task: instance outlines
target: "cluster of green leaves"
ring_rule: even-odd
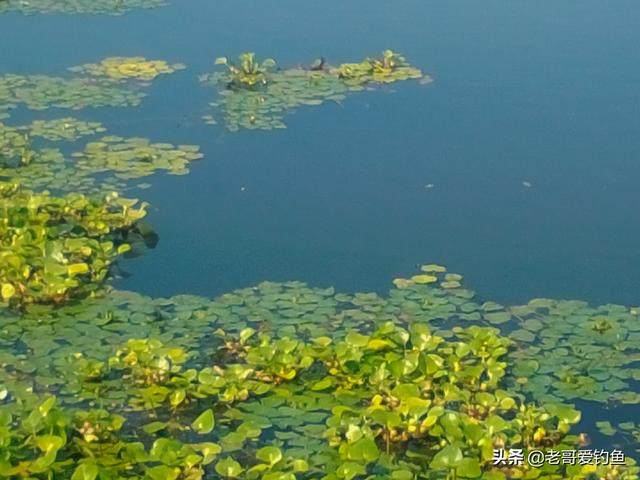
[[[243,53],[238,58],[237,64],[224,57],[216,58],[215,65],[226,65],[228,69],[229,81],[227,86],[237,88],[246,88],[250,89],[260,85],[267,85],[267,74],[276,68],[276,62],[272,59],[267,59],[261,62],[257,61],[255,57],[255,53]]]
[[[377,84],[388,83],[402,80],[423,78],[422,72],[410,66],[402,56],[390,51],[385,51],[381,59],[368,59],[359,64],[345,64],[336,68],[325,65],[324,59],[319,59],[309,68],[276,69],[276,61],[269,59],[258,63],[253,53],[242,54],[237,63],[232,63],[225,57],[218,58],[215,63],[226,65],[229,70],[204,76],[200,79],[205,83],[218,88],[221,99],[210,105],[220,111],[227,129],[234,131],[241,128],[252,129],[262,129],[285,128],[283,117],[289,111],[297,107],[307,105],[319,105],[329,100],[338,102],[344,98],[347,93],[373,87]],[[215,123],[214,116],[208,115],[202,118],[209,124]]]
[[[351,86],[358,87],[371,82],[380,83],[392,83],[396,81],[411,79],[419,79],[423,76],[420,70],[410,66],[405,57],[398,53],[388,49],[383,52],[382,58],[367,58],[363,62],[342,64],[338,67],[330,71],[346,81]]]
[[[49,396],[22,418],[17,418],[6,410],[0,412],[0,477],[32,479],[47,478],[69,478],[73,480],[93,480],[97,478],[163,480],[195,480],[203,478],[204,467],[212,462],[220,450],[215,444],[204,442],[187,443],[165,438],[157,438],[148,449],[143,442],[122,440],[121,433],[126,418],[100,409],[85,410],[64,408],[58,404],[56,397]]]
[[[0,472],[24,478],[158,478],[327,479],[527,478],[533,473],[544,479],[587,479],[594,473],[602,478],[637,479],[636,467],[546,466],[539,471],[525,467],[496,467],[490,461],[494,447],[574,449],[580,439],[569,430],[580,420],[580,413],[569,405],[529,401],[505,380],[514,343],[494,328],[476,326],[440,328],[441,316],[457,309],[457,298],[470,303],[463,288],[439,288],[432,284],[455,281],[431,271],[436,283],[418,276],[386,298],[371,294],[349,295],[309,288],[295,281],[287,284],[267,283],[221,296],[213,302],[190,296],[154,300],[124,292],[53,310],[33,306],[19,317],[6,312],[2,319],[6,334],[0,341],[0,360],[6,367],[0,375],[1,411],[7,439],[0,447]],[[40,392],[57,395],[57,407],[46,407]],[[32,354],[12,352],[18,337]]]
[[[30,125],[13,127],[0,123],[0,178],[9,179],[18,179],[23,186],[39,190],[45,188],[66,191],[88,191],[93,185],[93,180],[84,172],[70,167],[59,149],[35,145],[43,140],[51,142],[65,141],[70,142],[76,141],[84,136],[90,136],[105,131],[101,124],[93,122],[86,122],[71,118],[48,120],[35,120]]]
[[[162,60],[148,60],[143,57],[108,57],[97,63],[85,64],[69,68],[71,72],[79,73],[98,78],[120,82],[132,79],[147,81],[151,81],[160,75],[165,75],[186,68],[183,64],[170,64]]]
[[[142,57],[111,57],[94,64],[86,64],[69,68],[75,75],[68,77],[37,75],[0,74],[0,119],[7,117],[11,109],[23,105],[32,110],[43,110],[51,108],[62,108],[78,110],[90,107],[123,107],[139,105],[145,95],[141,88],[161,74],[169,74],[186,67],[181,64],[169,64],[162,60],[147,60]],[[4,0],[0,4],[0,14],[3,7],[14,2]],[[55,1],[51,4],[62,4],[66,2]],[[93,6],[101,2],[90,1]],[[24,6],[26,2],[18,2]]]
[[[624,448],[630,445],[634,448],[636,452],[640,452],[640,424],[638,424],[633,421],[622,422],[615,426],[608,421],[599,421],[595,423],[600,433],[608,437],[611,437],[619,441],[613,444],[619,448]]]
[[[42,75],[27,75],[5,74],[0,76],[0,113],[5,112],[19,105],[23,105],[32,110],[43,110],[54,107],[77,110],[89,107],[112,107],[135,106],[139,105],[144,95],[142,92],[129,88],[108,83],[103,83],[84,77],[65,78]]]
[[[197,146],[185,145],[176,146],[165,143],[151,143],[147,138],[125,138],[114,136],[109,136],[87,144],[83,152],[79,152],[72,155],[75,159],[74,165],[77,169],[92,174],[106,172],[112,172],[118,178],[126,180],[139,178],[153,174],[156,170],[165,170],[174,175],[183,175],[189,172],[188,166],[190,162],[203,157]]]
[[[36,120],[29,125],[12,127],[0,123],[0,177],[19,180],[23,186],[36,190],[48,189],[63,192],[81,192],[92,193],[120,190],[126,187],[127,181],[151,175],[158,170],[164,170],[177,176],[188,173],[188,164],[192,161],[203,157],[197,146],[189,145],[174,146],[166,143],[151,143],[148,139],[107,136],[87,144],[82,151],[65,156],[56,144],[50,146],[50,142],[74,142],[85,136],[94,136],[107,130],[98,123],[86,122],[71,118],[49,120]],[[100,182],[95,180],[100,174]]]
[[[425,273],[406,279],[395,279],[394,284],[408,297],[427,290],[432,283],[440,280],[434,275],[444,275],[438,286],[446,290],[456,308],[440,314],[443,323],[477,322],[499,326],[515,343],[506,380],[512,388],[541,401],[558,402],[582,399],[607,404],[613,402],[637,404],[640,397],[634,384],[640,377],[636,362],[640,352],[638,348],[640,337],[639,308],[608,304],[594,307],[583,301],[571,300],[534,299],[524,305],[507,307],[491,301],[480,303],[473,301],[473,294],[462,287],[461,276],[448,274],[433,265],[425,265]]]
[[[53,197],[47,193],[39,194],[23,189],[15,182],[0,182],[0,282],[2,304],[21,306],[28,303],[61,303],[73,297],[84,296],[94,291],[106,278],[110,266],[117,256],[127,251],[130,245],[125,242],[126,235],[145,214],[144,206],[136,207],[137,200],[125,199],[113,194],[101,199],[72,194],[62,197]]]
[[[85,136],[92,136],[97,134],[106,132],[106,128],[100,122],[87,122],[71,117],[64,117],[66,118],[43,120],[34,120],[31,124],[18,129],[27,132],[30,136],[55,142],[60,141],[74,142]]]
[[[17,12],[25,14],[45,14],[52,13],[75,14],[98,14],[121,15],[131,10],[143,8],[147,9],[160,7],[167,4],[166,0],[31,0],[27,1],[21,0],[2,0],[0,3],[0,13]]]
[[[545,299],[536,299],[526,305],[510,308],[510,314],[516,318],[511,324],[519,327],[511,332],[510,336],[519,342],[519,348],[513,355],[513,382],[525,392],[538,398],[566,400],[583,399],[606,403],[611,401],[635,404],[640,400],[640,396],[634,387],[635,382],[640,379],[640,370],[637,366],[637,360],[640,353],[640,326],[637,309],[614,305],[605,305],[595,308],[582,301],[556,301]]]

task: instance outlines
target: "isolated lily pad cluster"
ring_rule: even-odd
[[[186,67],[181,64],[170,64],[163,60],[148,60],[143,57],[109,57],[98,63],[86,64],[75,67],[71,67],[69,70],[76,73],[81,73],[90,76],[103,78],[118,81],[133,79],[147,81],[153,80],[158,76],[164,74],[171,74]]]
[[[627,449],[631,446],[636,452],[640,452],[640,424],[633,421],[622,422],[615,426],[609,421],[597,421],[596,425],[600,433],[608,437],[612,437],[615,446],[623,450]]]
[[[525,395],[510,379],[519,342],[500,332],[484,316],[501,311],[495,303],[476,304],[473,293],[462,286],[462,278],[436,265],[426,265],[420,273],[401,282],[384,297],[373,293],[348,294],[311,288],[300,282],[265,283],[210,299],[186,295],[158,300],[119,290],[58,308],[30,305],[20,316],[10,311],[1,312],[0,369],[0,474],[59,478],[214,479],[377,479],[528,478],[528,467],[492,465],[493,448],[577,449],[583,440],[580,411],[568,403]],[[632,459],[626,466],[548,465],[536,471],[536,479],[638,479]]]
[[[47,194],[38,194],[22,189],[18,183],[0,182],[0,283],[0,301],[5,305],[21,307],[30,303],[63,303],[75,297],[82,297],[96,290],[106,278],[111,265],[117,256],[127,251],[131,247],[126,242],[126,235],[145,214],[144,205],[136,207],[137,201],[121,198],[114,194],[102,199],[95,199],[72,193],[65,197],[52,197]]]
[[[58,193],[82,192],[87,193],[118,191],[128,187],[127,180],[147,176],[159,169],[175,174],[188,173],[187,162],[202,157],[197,146],[183,145],[177,147],[164,143],[153,143],[148,139],[110,136],[98,139],[97,135],[106,133],[107,129],[99,122],[90,122],[70,117],[36,120],[27,125],[11,125],[0,123],[0,180],[19,180],[23,186],[38,191],[45,189]],[[89,64],[73,68],[75,76],[68,78],[42,76],[0,75],[0,111],[6,113],[21,105],[34,110],[53,108],[82,109],[89,107],[112,106],[134,106],[139,104],[144,95],[139,89],[161,74],[168,74],[185,67],[179,64],[172,65],[160,60],[148,61],[141,57],[112,57],[95,64]],[[94,141],[76,149],[75,153],[60,143],[76,142],[85,137],[94,137]]]
[[[511,309],[519,327],[510,336],[520,342],[520,348],[514,354],[514,378],[523,390],[539,397],[571,400],[583,399],[601,402],[618,402],[639,404],[640,397],[635,386],[640,377],[640,369],[637,364],[640,354],[640,321],[638,309],[615,305],[605,305],[595,308],[581,301],[556,301],[539,299],[522,306]]]
[[[308,105],[320,105],[327,101],[340,102],[348,93],[402,80],[423,78],[423,73],[418,69],[410,66],[402,56],[392,51],[384,51],[382,59],[367,59],[358,64],[344,64],[337,67],[326,65],[324,59],[319,59],[307,68],[278,69],[275,60],[269,59],[259,62],[253,53],[243,53],[235,63],[224,57],[217,59],[216,63],[227,66],[227,71],[204,75],[201,79],[204,83],[218,88],[221,99],[211,104],[222,118],[228,130],[235,131],[242,128],[251,129],[262,129],[285,128],[283,118],[286,113],[298,107]],[[217,122],[213,115],[203,117],[206,123],[212,124]]]
[[[119,178],[127,180],[151,175],[158,170],[164,170],[175,175],[180,175],[188,173],[188,166],[191,161],[199,159],[203,157],[197,146],[187,145],[176,146],[164,143],[152,144],[147,138],[126,138],[111,136],[87,144],[84,151],[73,154],[76,167],[80,170],[93,173],[112,172]]]
[[[100,123],[82,121],[71,118],[36,121],[29,125],[13,127],[0,124],[0,179],[17,179],[26,187],[35,190],[48,189],[57,192],[81,192],[90,193],[120,191],[128,186],[127,181],[148,176],[159,170],[163,170],[175,175],[188,174],[188,163],[202,157],[197,146],[189,145],[174,146],[166,143],[152,143],[147,139],[110,136],[100,138],[86,144],[82,151],[66,154],[61,148],[60,142],[75,142],[85,136],[95,137],[99,133],[107,131]]]
[[[394,284],[403,292],[422,291],[438,283],[456,305],[454,310],[450,304],[444,305],[438,321],[446,325],[473,322],[497,326],[515,342],[508,382],[529,396],[546,401],[574,401],[582,399],[607,404],[619,402],[637,404],[640,400],[636,386],[640,373],[637,362],[640,357],[640,325],[638,308],[615,305],[590,306],[587,302],[571,300],[535,299],[524,305],[507,307],[491,301],[479,303],[475,301],[473,293],[463,287],[461,275],[445,273],[445,269],[436,265],[424,265],[421,273],[408,279],[395,279]],[[438,275],[444,275],[441,281]]]
[[[79,77],[67,78],[43,75],[27,75],[5,74],[0,76],[0,115],[5,111],[5,117],[11,109],[22,105],[32,110],[43,110],[51,108],[61,108],[78,110],[89,107],[122,107],[139,105],[144,95],[142,92],[129,87],[115,85],[111,83],[98,82],[86,77]]]
[[[168,2],[165,0],[0,0],[0,13],[18,12],[25,14],[47,14],[51,13],[74,14],[98,14],[121,15],[131,10],[138,9],[147,9],[165,6]]]

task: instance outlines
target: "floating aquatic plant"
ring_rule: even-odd
[[[107,130],[98,123],[89,123],[70,118],[56,120],[36,121],[26,126],[9,127],[0,123],[0,178],[17,179],[26,187],[36,190],[46,189],[63,192],[102,192],[126,188],[126,181],[150,175],[159,170],[165,170],[172,174],[184,174],[188,172],[188,163],[202,157],[197,146],[188,145],[175,146],[163,143],[151,143],[147,138],[125,138],[109,136],[87,144],[84,150],[66,157],[59,149],[36,145],[38,138],[51,142],[74,141],[83,136],[94,136]],[[97,174],[101,175],[100,181],[96,182]]]
[[[138,9],[147,9],[165,6],[168,2],[165,0],[27,0],[0,0],[0,13],[17,12],[25,14],[45,14],[52,13],[75,14],[98,14],[121,15],[131,10]]]
[[[109,57],[98,63],[86,64],[69,68],[70,71],[90,76],[119,81],[131,79],[146,81],[151,81],[160,75],[173,73],[178,70],[182,70],[186,67],[181,64],[170,64],[162,60],[148,60],[143,57]]]
[[[254,53],[243,53],[238,58],[237,64],[228,60],[227,57],[220,57],[216,59],[215,64],[227,66],[230,79],[227,86],[238,88],[246,88],[250,89],[259,86],[265,86],[268,82],[267,77],[268,73],[276,68],[276,62],[272,59],[267,59],[261,62],[257,61]]]
[[[599,432],[605,436],[612,437],[617,441],[614,445],[620,448],[631,446],[638,452],[640,452],[640,425],[632,421],[622,422],[615,426],[608,421],[599,421],[595,423]]]
[[[319,105],[327,101],[340,101],[350,92],[372,87],[378,84],[410,79],[418,79],[423,77],[422,71],[410,66],[400,54],[387,50],[381,59],[368,59],[359,64],[345,64],[335,68],[327,65],[324,59],[317,60],[308,68],[276,69],[276,62],[270,59],[260,63],[256,62],[254,53],[243,53],[236,64],[232,63],[225,57],[219,58],[215,63],[227,65],[228,71],[202,76],[201,81],[218,88],[221,99],[210,104],[219,110],[227,128],[233,131],[243,128],[252,129],[263,129],[284,128],[283,117],[289,111],[297,107],[307,105]],[[203,117],[206,123],[212,124],[216,122],[213,115]]]
[[[344,294],[329,289],[313,289],[299,282],[263,284],[225,294],[212,300],[186,295],[156,300],[129,292],[117,292],[54,309],[30,304],[21,314],[0,310],[0,395],[0,474],[69,478],[172,478],[311,479],[526,478],[532,470],[526,465],[493,465],[492,453],[495,448],[575,449],[584,439],[575,428],[582,416],[575,407],[552,398],[526,394],[512,381],[522,340],[500,331],[504,307],[492,302],[477,303],[458,276],[437,265],[425,265],[420,273],[409,279],[396,279],[397,287],[384,296],[371,293]],[[639,470],[629,458],[626,465],[546,465],[535,475],[550,479],[637,479]],[[610,335],[617,327],[606,328],[601,318],[592,322],[599,334]],[[524,312],[509,308],[509,315],[516,318]]]
[[[34,145],[38,137],[43,137],[59,139],[63,138],[70,139],[81,134],[81,124],[84,132],[92,127],[79,123],[66,130],[63,125],[68,124],[55,121],[34,122],[30,127],[9,127],[0,123],[0,180],[18,179],[24,187],[35,190],[41,190],[47,188],[62,191],[88,191],[94,187],[94,181],[83,172],[76,169],[70,168],[60,150],[55,148],[39,148]]]
[[[106,128],[100,122],[88,122],[69,117],[64,118],[48,120],[35,120],[29,125],[19,128],[18,131],[24,131],[28,136],[42,138],[54,142],[64,141],[73,142],[85,136],[92,136],[97,134],[106,132]]]
[[[88,464],[96,475],[117,475],[127,470],[157,478],[206,478],[204,466],[214,461],[217,474],[239,478],[308,478],[354,478],[373,474],[388,478],[412,478],[428,471],[455,478],[505,478],[527,467],[493,465],[491,461],[494,445],[517,445],[527,448],[569,448],[579,441],[568,432],[580,418],[579,412],[567,405],[532,406],[498,388],[505,368],[502,360],[510,343],[494,330],[477,327],[457,330],[455,341],[433,335],[426,324],[414,324],[409,331],[388,322],[368,335],[352,332],[340,343],[320,338],[305,342],[285,337],[274,341],[243,329],[236,338],[240,346],[233,361],[216,364],[216,349],[197,352],[198,356],[214,354],[212,366],[186,368],[190,357],[182,348],[168,347],[157,341],[131,339],[103,367],[81,381],[93,386],[103,377],[107,382],[101,396],[116,388],[136,410],[146,411],[152,421],[141,428],[127,422],[126,410],[119,414],[104,408],[89,410],[62,403],[54,396],[41,400],[34,394],[31,410],[11,401],[3,407],[6,437],[1,474],[14,475],[22,471],[70,476]],[[592,473],[610,474],[612,466],[550,466],[548,473],[565,478],[585,478]],[[274,377],[262,375],[264,368],[280,369],[279,364],[295,371],[274,383]],[[149,452],[136,440],[139,434],[154,439]],[[206,437],[207,443],[188,443],[189,432]],[[302,451],[298,432],[318,439],[309,438]],[[623,470],[628,478],[635,478],[634,467]],[[299,358],[299,362],[287,362],[287,356]],[[6,389],[11,399],[14,388]],[[267,441],[275,433],[276,441]]]
[[[137,80],[137,86],[141,86],[143,82],[151,81],[159,75],[172,73],[185,67],[180,64],[172,64],[159,60],[147,60],[141,57],[112,57],[95,64],[88,64],[69,68],[77,75],[70,78],[42,75],[26,75],[8,74],[0,75],[0,119],[7,117],[9,111],[19,105],[24,105],[31,110],[42,110],[50,108],[65,108],[77,110],[89,107],[98,107],[109,106],[113,107],[138,106],[145,94],[133,85],[119,85],[118,80]]]
[[[635,366],[640,350],[640,326],[637,313],[632,309],[614,305],[606,305],[594,308],[581,301],[557,301],[545,299],[536,299],[523,306],[511,308],[511,315],[516,316],[518,328],[510,335],[519,341],[520,348],[514,353],[513,379],[524,391],[540,398],[571,399],[584,399],[601,402],[617,401],[636,404],[640,399],[639,395],[632,386],[640,377],[640,370]]]
[[[42,110],[50,108],[64,108],[77,110],[89,107],[102,107],[107,106],[114,107],[135,106],[139,105],[143,97],[143,93],[124,87],[96,82],[88,78],[66,78],[42,75],[24,75],[6,74],[0,76],[0,111],[4,110],[5,112],[18,105],[24,105],[31,110]]]
[[[465,321],[480,322],[501,327],[506,335],[516,341],[516,347],[510,355],[512,359],[507,381],[529,396],[544,401],[570,401],[581,399],[604,403],[615,402],[638,403],[639,395],[632,386],[640,377],[640,371],[635,364],[639,354],[640,328],[637,309],[616,305],[590,306],[587,302],[566,300],[534,299],[525,305],[506,307],[494,302],[477,303],[473,301],[474,294],[462,286],[462,276],[445,274],[445,269],[436,265],[423,266],[424,273],[408,279],[395,279],[394,283],[405,299],[420,295],[426,289],[435,291],[424,284],[439,287],[449,301],[435,297],[432,301],[442,309],[438,314],[443,324]],[[411,301],[409,315],[426,314]]]
[[[136,222],[145,216],[144,205],[136,208],[137,201],[121,198],[114,194],[102,199],[93,199],[78,194],[59,198],[22,189],[18,183],[0,182],[0,282],[1,292],[0,299],[4,305],[20,306],[31,303],[49,303],[60,304],[72,298],[84,296],[96,290],[106,279],[110,266],[117,256],[127,251],[131,247],[125,241],[126,232],[134,227]]]
[[[423,75],[420,70],[411,66],[402,55],[391,50],[385,50],[380,58],[368,58],[362,62],[342,64],[338,67],[330,71],[347,82],[350,86],[357,87],[373,82],[378,83],[392,83],[398,81],[410,79],[420,79]]]
[[[188,164],[192,161],[204,157],[199,151],[199,147],[191,145],[181,145],[177,147],[170,144],[162,143],[153,144],[146,138],[133,138],[125,139],[120,136],[105,137],[98,141],[87,144],[83,152],[73,154],[77,167],[81,170],[93,173],[112,172],[120,179],[130,179],[139,178],[153,174],[157,170],[165,170],[174,175],[180,175],[188,173]]]

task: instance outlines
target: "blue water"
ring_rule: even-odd
[[[266,280],[296,279],[349,291],[386,290],[394,277],[411,275],[416,263],[435,261],[465,275],[467,283],[483,297],[505,302],[520,302],[536,296],[584,299],[594,303],[640,304],[639,208],[640,200],[640,66],[640,4],[636,1],[446,1],[408,0],[400,2],[326,0],[322,2],[173,0],[171,7],[114,17],[0,15],[0,69],[5,72],[62,73],[65,67],[114,55],[137,55],[187,63],[189,70],[156,80],[142,108],[83,111],[77,117],[102,121],[116,134],[149,136],[156,141],[200,144],[207,157],[195,164],[187,177],[155,176],[149,190],[129,192],[152,203],[150,219],[161,237],[156,250],[122,265],[131,274],[116,285],[157,296],[184,293],[213,295]],[[303,108],[285,119],[289,128],[283,131],[227,133],[222,126],[205,126],[200,119],[216,92],[199,84],[198,75],[212,70],[214,57],[249,51],[276,58],[282,66],[305,63],[322,54],[336,64],[375,54],[387,47],[398,50],[436,79],[430,86],[407,83],[350,97],[340,105]],[[33,117],[18,111],[13,120]]]

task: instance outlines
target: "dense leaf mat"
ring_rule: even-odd
[[[106,280],[111,265],[117,256],[129,250],[131,245],[126,241],[128,234],[146,214],[144,205],[136,206],[138,201],[122,198],[114,193],[101,198],[72,194],[61,197],[53,197],[47,193],[39,194],[24,189],[16,182],[0,182],[0,309],[3,304],[16,309],[30,303],[64,303],[73,298],[83,297],[93,292]]]
[[[273,58],[259,62],[253,53],[242,54],[235,63],[224,57],[217,59],[216,63],[227,66],[227,70],[201,76],[202,83],[218,88],[220,99],[210,104],[215,110],[215,115],[219,114],[227,129],[234,131],[241,129],[254,129],[265,130],[285,128],[284,115],[298,107],[320,105],[328,101],[340,102],[349,93],[409,79],[431,80],[418,69],[410,65],[402,55],[387,49],[380,59],[368,58],[359,63],[343,64],[337,67],[328,66],[323,59],[319,59],[307,68],[298,67],[279,70]],[[203,116],[206,123],[214,125],[217,121],[213,114]]]
[[[93,478],[188,479],[208,478],[285,479],[541,478],[546,479],[637,479],[637,469],[630,458],[627,466],[549,465],[535,471],[523,466],[492,466],[493,448],[576,449],[585,438],[577,428],[581,413],[563,400],[569,397],[560,371],[546,371],[539,355],[537,365],[531,365],[531,350],[539,342],[544,350],[570,349],[572,356],[587,350],[589,359],[601,368],[578,370],[582,379],[619,378],[624,385],[601,382],[608,396],[594,395],[592,401],[633,400],[629,380],[630,363],[606,361],[614,349],[618,359],[638,356],[631,338],[638,320],[636,310],[611,306],[593,308],[580,302],[535,300],[525,306],[506,308],[492,302],[478,302],[472,292],[463,287],[461,275],[445,273],[443,266],[425,265],[421,274],[398,280],[386,297],[371,293],[344,294],[299,283],[265,283],[210,299],[184,295],[160,300],[120,291],[58,308],[31,305],[21,315],[6,309],[0,316],[0,403],[0,475],[22,478]],[[575,336],[568,325],[579,322],[594,333]]]

